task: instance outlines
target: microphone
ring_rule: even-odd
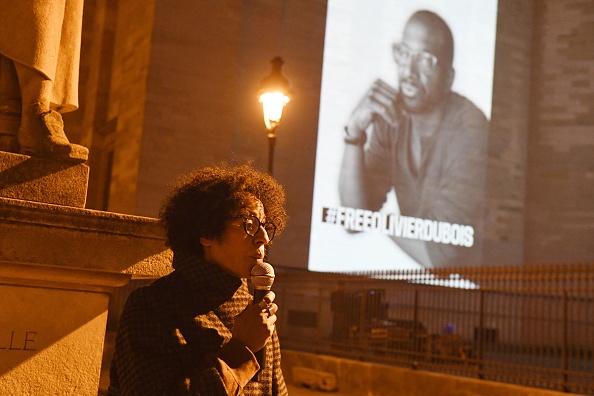
[[[254,299],[253,304],[259,304],[262,300],[268,291],[270,291],[275,278],[274,268],[269,263],[259,263],[252,268],[251,273],[251,281],[254,288]]]
[[[254,296],[253,303],[254,305],[259,304],[267,293],[270,290],[275,278],[274,269],[269,263],[259,263],[252,268],[251,273],[251,280],[254,290]],[[252,380],[257,382],[260,372],[264,369],[266,360],[266,346],[258,351],[255,351],[254,354],[260,366],[260,370],[256,374]]]

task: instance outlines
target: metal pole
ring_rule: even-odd
[[[268,164],[268,172],[272,177],[273,173],[274,153],[274,149],[276,141],[276,134],[275,132],[276,128],[273,128],[268,134],[269,149]]]
[[[478,379],[484,379],[483,368],[484,350],[485,346],[484,331],[484,290],[481,290],[479,294],[480,298],[479,303],[479,322],[478,331],[476,330],[478,334],[478,345],[477,349],[478,369]]]
[[[565,393],[571,391],[568,385],[569,377],[568,379],[569,361],[568,353],[569,351],[569,340],[568,329],[569,325],[568,320],[569,320],[568,305],[568,294],[567,290],[563,290],[563,334],[562,357],[563,383],[563,389]]]

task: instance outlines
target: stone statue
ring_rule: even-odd
[[[61,114],[78,109],[78,80],[82,24],[83,0],[0,0],[0,151],[5,151],[78,163],[86,161],[88,157],[88,148],[70,143],[65,133]]]

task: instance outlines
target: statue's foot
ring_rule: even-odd
[[[34,107],[26,117],[23,115],[18,135],[18,140],[20,147],[20,153],[36,157],[41,157],[78,163],[85,162],[88,158],[88,149],[82,146],[70,143],[64,132],[64,125],[61,115],[57,112],[52,110],[46,111],[41,111],[38,107]]]

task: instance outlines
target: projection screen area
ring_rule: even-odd
[[[328,0],[309,257],[308,270],[336,272],[454,267],[482,265],[482,254],[489,123],[491,116],[497,12],[497,0],[479,1],[471,0],[436,1]]]

